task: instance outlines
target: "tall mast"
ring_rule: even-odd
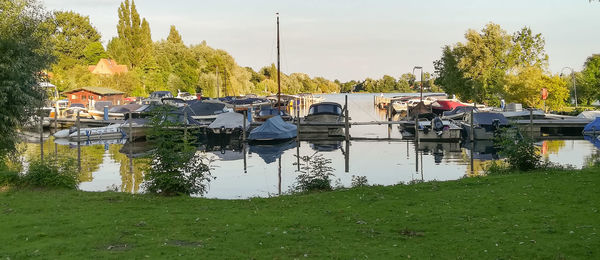
[[[280,96],[281,92],[280,75],[280,48],[279,29],[279,13],[276,13],[277,17],[277,75],[278,75],[277,79],[278,89],[278,112],[282,111],[281,110],[281,103]]]

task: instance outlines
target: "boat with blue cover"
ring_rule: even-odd
[[[297,126],[293,124],[283,121],[281,116],[277,115],[268,119],[265,123],[251,131],[247,139],[252,142],[272,142],[283,141],[291,139],[297,137]]]

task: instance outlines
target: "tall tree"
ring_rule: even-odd
[[[588,105],[595,101],[600,99],[600,54],[595,54],[587,58],[584,64],[584,68],[581,73],[578,85],[577,83],[577,97]]]
[[[0,161],[9,153],[15,151],[15,145],[18,140],[16,129],[41,105],[41,100],[44,96],[37,86],[43,70],[48,69],[54,60],[52,42],[47,40],[52,34],[52,27],[49,22],[50,17],[37,1],[31,0],[21,1],[0,1],[0,108],[0,134]]]
[[[117,25],[118,39],[113,38],[111,42],[116,40],[118,42],[111,44],[109,42],[109,52],[119,63],[126,64],[131,68],[135,68],[142,65],[145,61],[151,59],[153,49],[149,24],[144,17],[140,21],[140,16],[136,8],[135,2],[132,0],[131,5],[129,0],[125,0],[120,6],[118,10],[118,14],[119,20]]]
[[[183,42],[181,36],[174,25],[171,25],[170,27],[170,31],[168,36],[167,39],[168,42],[178,44],[183,44]]]

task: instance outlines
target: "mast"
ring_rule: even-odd
[[[278,78],[277,76],[278,92],[277,96],[278,102],[278,112],[282,111],[281,110],[281,103],[280,96],[281,92],[280,75],[280,47],[279,28],[279,13],[276,13],[277,17],[277,72]]]

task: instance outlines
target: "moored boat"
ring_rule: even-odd
[[[297,137],[297,126],[293,124],[283,121],[282,116],[274,116],[265,121],[262,125],[252,130],[247,138],[252,142],[275,142],[288,140]]]
[[[300,133],[311,133],[326,134],[330,136],[339,136],[343,135],[342,127],[337,125],[343,123],[343,111],[342,107],[339,103],[331,102],[322,102],[320,103],[312,104],[309,109],[308,114],[304,118],[304,123],[308,123],[308,125],[300,127]],[[310,123],[315,123],[311,126]]]
[[[461,134],[462,128],[458,124],[451,120],[443,120],[439,117],[435,117],[432,121],[419,121],[418,133],[417,138],[420,141],[448,142],[458,142],[461,138]]]
[[[503,115],[499,113],[487,112],[480,112],[478,113],[474,113],[472,118],[470,113],[465,114],[465,119],[461,123],[465,137],[471,138],[470,136],[473,132],[473,140],[486,140],[493,139],[501,128],[505,128],[510,126],[508,121]],[[473,125],[473,128],[470,126]]]

